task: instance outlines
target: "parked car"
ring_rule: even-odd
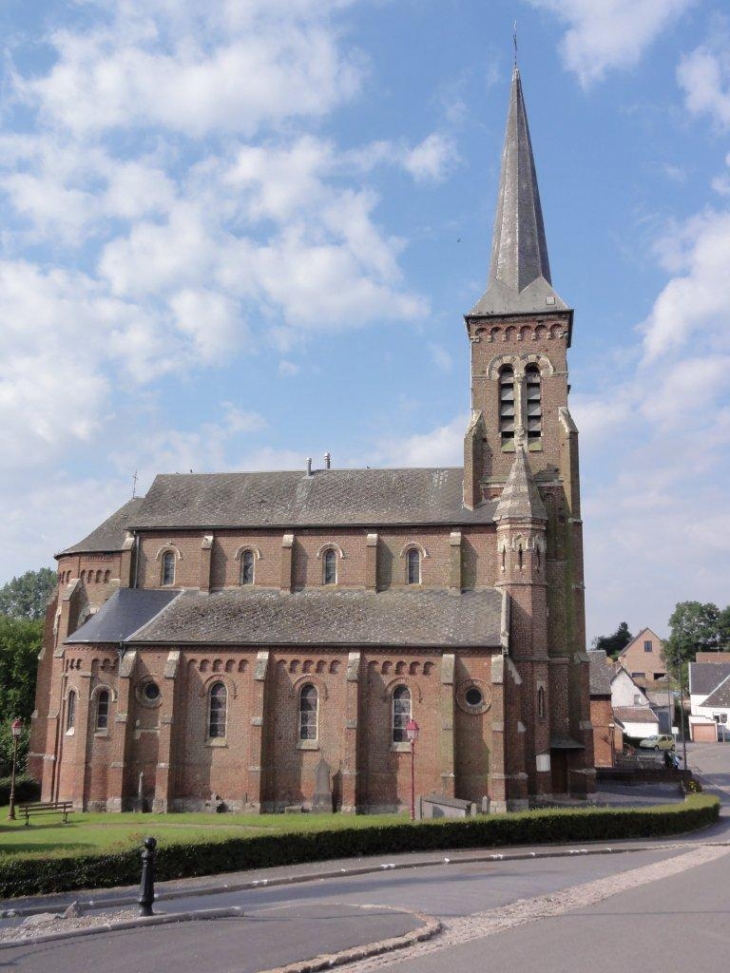
[[[670,735],[664,734],[662,735],[652,735],[640,741],[639,747],[643,749],[652,749],[656,751],[663,750],[671,750],[675,749],[675,743],[674,738]]]

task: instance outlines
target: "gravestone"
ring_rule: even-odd
[[[333,813],[332,791],[330,781],[330,766],[322,756],[315,768],[315,786],[312,803],[312,813]]]

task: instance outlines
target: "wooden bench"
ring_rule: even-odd
[[[31,815],[34,815],[49,812],[63,813],[63,824],[67,823],[68,814],[73,810],[73,805],[71,801],[57,801],[55,802],[39,802],[20,805],[18,808],[19,813],[25,817],[25,825],[29,826]]]

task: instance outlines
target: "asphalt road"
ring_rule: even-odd
[[[244,916],[109,933],[47,944],[30,944],[0,950],[0,969],[25,973],[70,973],[91,968],[117,973],[253,973],[413,929],[418,921],[398,909],[437,916],[444,921],[445,933],[428,942],[340,968],[348,973],[408,973],[494,971],[579,973],[639,969],[645,973],[673,971],[701,965],[703,973],[725,972],[730,954],[730,934],[724,890],[730,887],[730,805],[719,824],[708,831],[651,847],[623,842],[621,854],[584,854],[472,863],[456,860],[408,870],[382,869],[376,873],[329,878],[298,884],[176,898],[156,904],[156,913],[235,906],[243,910]],[[688,762],[730,802],[730,744],[692,746]]]

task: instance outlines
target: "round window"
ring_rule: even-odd
[[[483,694],[476,686],[472,686],[465,692],[465,701],[469,706],[478,707],[482,705],[483,701]]]
[[[158,686],[155,682],[149,682],[144,685],[144,696],[148,701],[153,702],[159,698],[160,694],[160,690]]]

